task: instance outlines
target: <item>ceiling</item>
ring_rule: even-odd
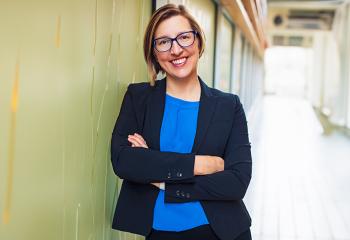
[[[336,13],[337,8],[345,2],[342,0],[268,0],[268,9],[267,32],[269,45],[280,45],[301,46],[308,47],[312,45],[312,33],[318,31],[331,31]]]

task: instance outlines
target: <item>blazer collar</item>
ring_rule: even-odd
[[[192,148],[191,153],[197,153],[200,145],[204,137],[216,107],[217,99],[212,93],[211,90],[204,82],[199,76],[198,76],[201,88],[201,92],[197,124],[196,133],[194,143]],[[160,131],[162,123],[165,105],[166,85],[166,78],[156,81],[156,85],[154,86],[152,96],[150,108],[151,114],[151,124],[152,134],[151,141],[150,145],[157,150],[161,149],[160,148]]]

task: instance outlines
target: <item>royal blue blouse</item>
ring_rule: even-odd
[[[193,145],[196,132],[199,105],[199,101],[186,101],[166,94],[165,108],[163,118],[160,135],[160,150],[163,151],[183,153],[190,153]],[[208,224],[208,221],[203,209],[199,201],[196,201],[184,203],[164,203],[164,190],[160,190],[156,202],[154,209],[153,228],[157,230],[168,231],[181,231],[190,229],[204,224]]]

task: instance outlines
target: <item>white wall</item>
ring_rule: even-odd
[[[312,76],[308,82],[308,96],[312,103],[312,105],[320,109],[324,114],[328,116],[330,121],[334,124],[340,126],[350,126],[349,121],[349,93],[350,95],[349,86],[349,62],[350,58],[349,27],[349,18],[348,14],[349,8],[344,6],[337,11],[332,31],[326,32],[315,32],[313,40],[313,65]]]

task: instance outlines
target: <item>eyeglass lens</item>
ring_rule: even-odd
[[[193,32],[186,32],[180,34],[175,38],[174,39],[168,38],[164,38],[156,39],[155,42],[155,46],[158,51],[168,51],[172,46],[173,41],[175,41],[176,40],[178,44],[182,47],[187,47],[193,44],[195,37],[195,33]]]

